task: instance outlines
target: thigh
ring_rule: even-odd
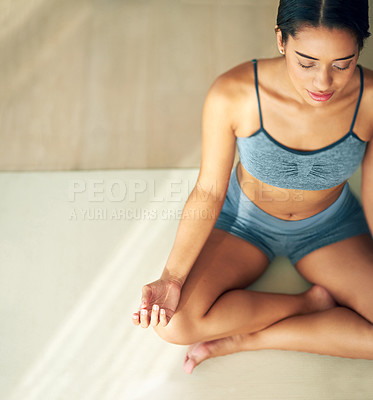
[[[353,237],[318,249],[310,253],[297,262],[295,266],[299,273],[306,279],[314,284],[318,284],[326,288],[340,305],[346,306],[354,310],[373,323],[373,241],[370,235],[365,234]]]
[[[265,270],[269,263],[268,257],[260,250],[252,244],[221,229],[214,228],[185,282],[182,291],[177,313],[187,313],[189,317],[203,317],[220,295],[229,290],[246,288],[260,276]]]

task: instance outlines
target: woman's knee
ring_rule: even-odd
[[[186,316],[182,313],[175,313],[166,327],[158,326],[154,328],[157,334],[164,340],[170,343],[180,345],[189,345],[197,342],[201,340],[199,332],[199,327],[201,320],[191,318]]]

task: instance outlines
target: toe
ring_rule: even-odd
[[[184,369],[186,373],[191,374],[192,374],[193,370],[196,365],[195,361],[189,358],[189,359],[186,360],[184,364]]]
[[[206,342],[202,342],[191,345],[189,348],[184,361],[184,370],[189,374],[191,374],[196,366],[197,366],[202,362],[208,358],[210,358],[211,354],[207,346]]]

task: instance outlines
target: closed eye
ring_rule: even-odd
[[[314,66],[312,65],[307,66],[303,64],[299,61],[298,60],[298,64],[303,68],[308,69],[312,67]]]
[[[350,68],[351,63],[350,63],[345,67],[340,67],[336,65],[333,65],[333,67],[340,71],[342,71],[346,70]],[[302,64],[298,59],[298,64],[303,68],[305,69],[309,69],[313,67],[315,65],[306,65]]]
[[[349,69],[349,68],[351,64],[350,62],[346,67],[343,67],[343,68],[336,65],[334,65],[335,68],[341,71],[343,71]]]

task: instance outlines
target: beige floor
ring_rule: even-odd
[[[184,170],[135,170],[95,172],[0,173],[2,193],[0,200],[0,398],[6,400],[133,400],[253,399],[366,400],[373,398],[373,362],[338,358],[293,352],[273,351],[248,352],[209,360],[197,368],[192,376],[185,374],[181,367],[186,347],[166,344],[150,331],[131,326],[131,313],[138,305],[142,285],[158,277],[170,250],[177,225],[177,215],[197,176],[197,169]],[[308,286],[284,259],[278,258],[253,288],[294,293],[302,291]],[[358,189],[358,177],[354,177],[354,187]]]

